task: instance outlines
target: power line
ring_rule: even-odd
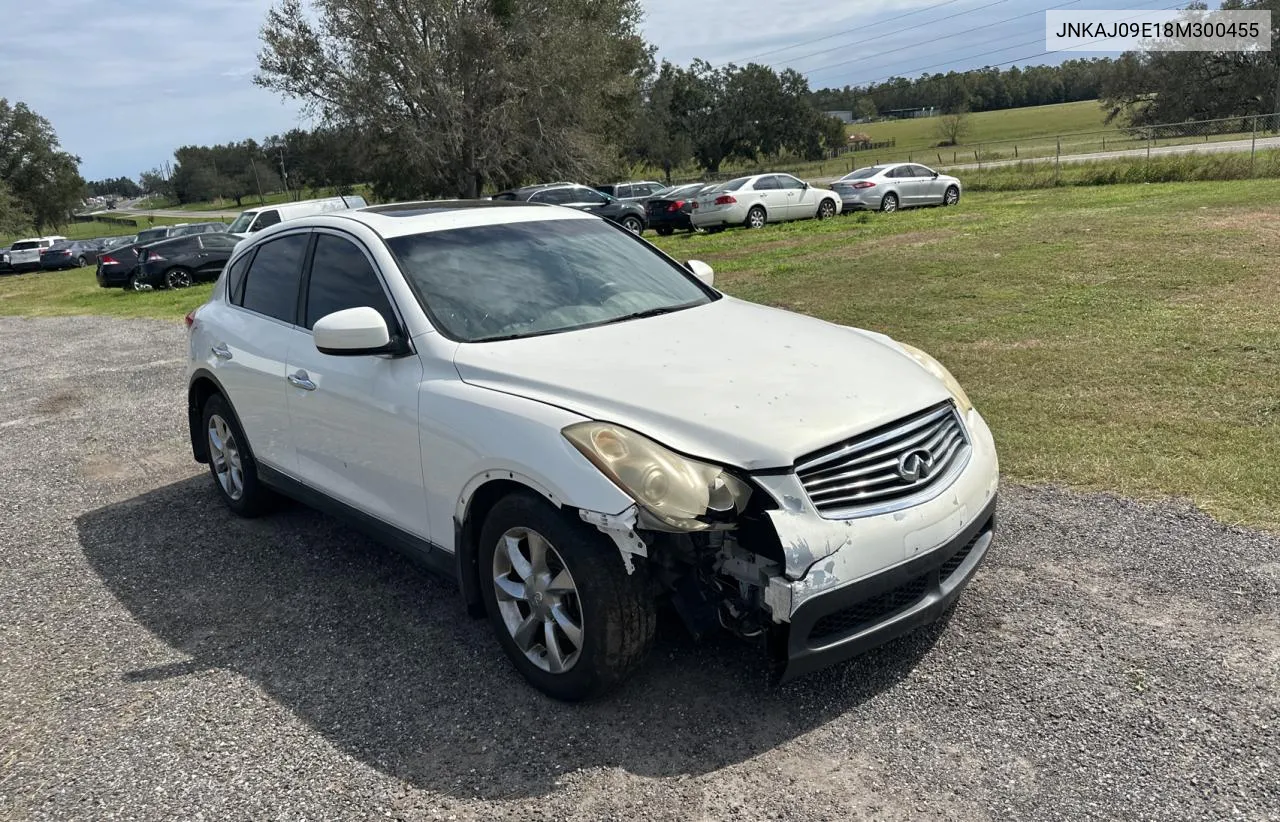
[[[893,34],[899,34],[933,25],[941,22],[1008,2],[1008,0],[993,0],[993,2],[944,17],[918,24],[895,31]],[[887,35],[883,34],[814,52],[780,62],[789,62],[802,60],[815,56],[828,53],[879,40]]]
[[[932,43],[981,30],[995,28],[1016,20],[1077,4],[1085,0],[1071,0],[1065,3],[1011,17],[989,24],[975,27],[934,38]],[[871,54],[865,57],[853,59],[837,65],[848,65],[868,61],[903,49],[891,49]],[[982,45],[999,40],[1000,36],[968,45]],[[826,69],[814,69],[815,73]]]
[[[959,2],[961,0],[945,0],[939,3],[885,20],[828,35],[814,39],[793,44],[754,55],[739,61],[730,61],[730,63],[742,62],[748,62],[766,56],[820,42],[877,26],[929,11]],[[728,62],[716,67],[721,67],[729,64]]]
[[[868,87],[888,80],[942,66],[953,65],[957,62],[970,60],[981,57],[1006,52],[1011,49],[1029,45],[1039,42],[1044,42],[1043,38],[1036,39],[969,56],[951,59],[943,62],[921,67],[904,72],[899,72],[861,84]],[[1065,51],[1067,49],[1055,49],[984,66],[988,68],[998,67],[1018,62]],[[857,60],[850,60],[817,68],[805,73],[806,77],[857,62]],[[1173,10],[1181,4],[1149,10],[1150,11]],[[1100,38],[1081,45],[1089,45],[1101,42],[1107,38]],[[885,54],[909,50],[905,47],[887,52]],[[1142,15],[1136,14],[1119,21],[1134,19]]]

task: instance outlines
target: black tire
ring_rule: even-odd
[[[818,220],[825,220],[834,217],[838,212],[835,201],[827,198],[820,203],[817,214]]]
[[[899,205],[899,201],[897,195],[892,192],[888,192],[883,198],[879,210],[882,212],[897,212]]]
[[[77,263],[76,267],[81,268],[87,266],[87,259],[83,256],[79,256],[77,259]]]
[[[670,226],[658,226],[655,230],[658,235],[663,237],[667,236],[671,236],[674,232],[674,228]]]
[[[194,276],[190,269],[178,266],[167,270],[164,275],[165,288],[178,289],[190,287],[194,281]]]
[[[752,207],[749,210],[744,224],[747,229],[756,229],[763,228],[767,223],[767,213],[763,207],[758,205]]]
[[[717,234],[725,230],[723,226],[715,226],[713,227],[704,228],[703,233],[712,234]]]
[[[637,235],[643,234],[644,228],[644,222],[635,216],[626,216],[620,221],[622,226],[627,230]]]
[[[151,290],[150,286],[140,282],[137,273],[133,272],[128,277],[124,290],[132,292],[139,293],[144,291]]]
[[[209,461],[210,472],[219,495],[230,510],[239,516],[247,518],[257,517],[269,511],[276,500],[274,493],[260,482],[251,448],[235,414],[224,397],[215,393],[208,398],[201,412],[202,427],[199,434],[205,437],[206,448],[210,448]],[[209,441],[209,431],[215,416],[221,420],[234,438],[239,457],[242,490],[238,498],[228,492],[219,476],[218,465],[214,458]]]
[[[637,561],[634,573],[628,574],[615,543],[592,526],[572,519],[533,493],[514,493],[498,501],[490,511],[481,530],[478,556],[483,600],[495,635],[514,665],[531,685],[557,700],[580,701],[596,698],[621,685],[645,660],[656,630],[656,607],[648,591],[646,569]],[[504,535],[513,528],[526,528],[546,538],[573,578],[581,614],[583,645],[569,670],[554,674],[535,665],[517,645],[500,612],[494,582],[494,554]]]
[[[945,190],[942,204],[944,207],[953,206],[959,203],[960,195],[960,190],[955,186],[950,186]]]

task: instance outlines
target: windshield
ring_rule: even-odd
[[[448,230],[388,239],[388,244],[413,289],[438,328],[454,339],[475,342],[561,332],[619,321],[648,313],[664,313],[707,303],[715,299],[689,273],[625,231],[599,220],[551,220]]]
[[[850,180],[865,179],[871,177],[884,170],[884,167],[875,166],[862,168],[845,175],[841,180]]]
[[[243,233],[247,232],[248,228],[258,213],[257,211],[246,211],[237,217],[226,231],[233,233]]]

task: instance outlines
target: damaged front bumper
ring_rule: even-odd
[[[964,416],[971,449],[967,463],[951,483],[935,495],[912,506],[877,514],[843,519],[824,519],[812,506],[794,473],[754,478],[780,505],[768,513],[783,549],[786,570],[769,578],[764,598],[774,620],[772,645],[776,656],[784,656],[783,681],[851,657],[937,619],[954,602],[986,554],[994,536],[998,464],[993,438],[983,418],[972,409]]]

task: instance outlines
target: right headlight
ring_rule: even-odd
[[[966,414],[972,409],[973,405],[963,388],[952,374],[936,359],[919,349],[904,343],[895,341],[907,354],[937,378],[942,381],[954,398],[962,415]]]
[[[744,510],[750,494],[750,486],[718,466],[685,457],[630,429],[604,422],[583,422],[566,427],[562,432],[566,439],[611,480],[663,525],[677,531],[698,531],[729,526],[734,514]]]

